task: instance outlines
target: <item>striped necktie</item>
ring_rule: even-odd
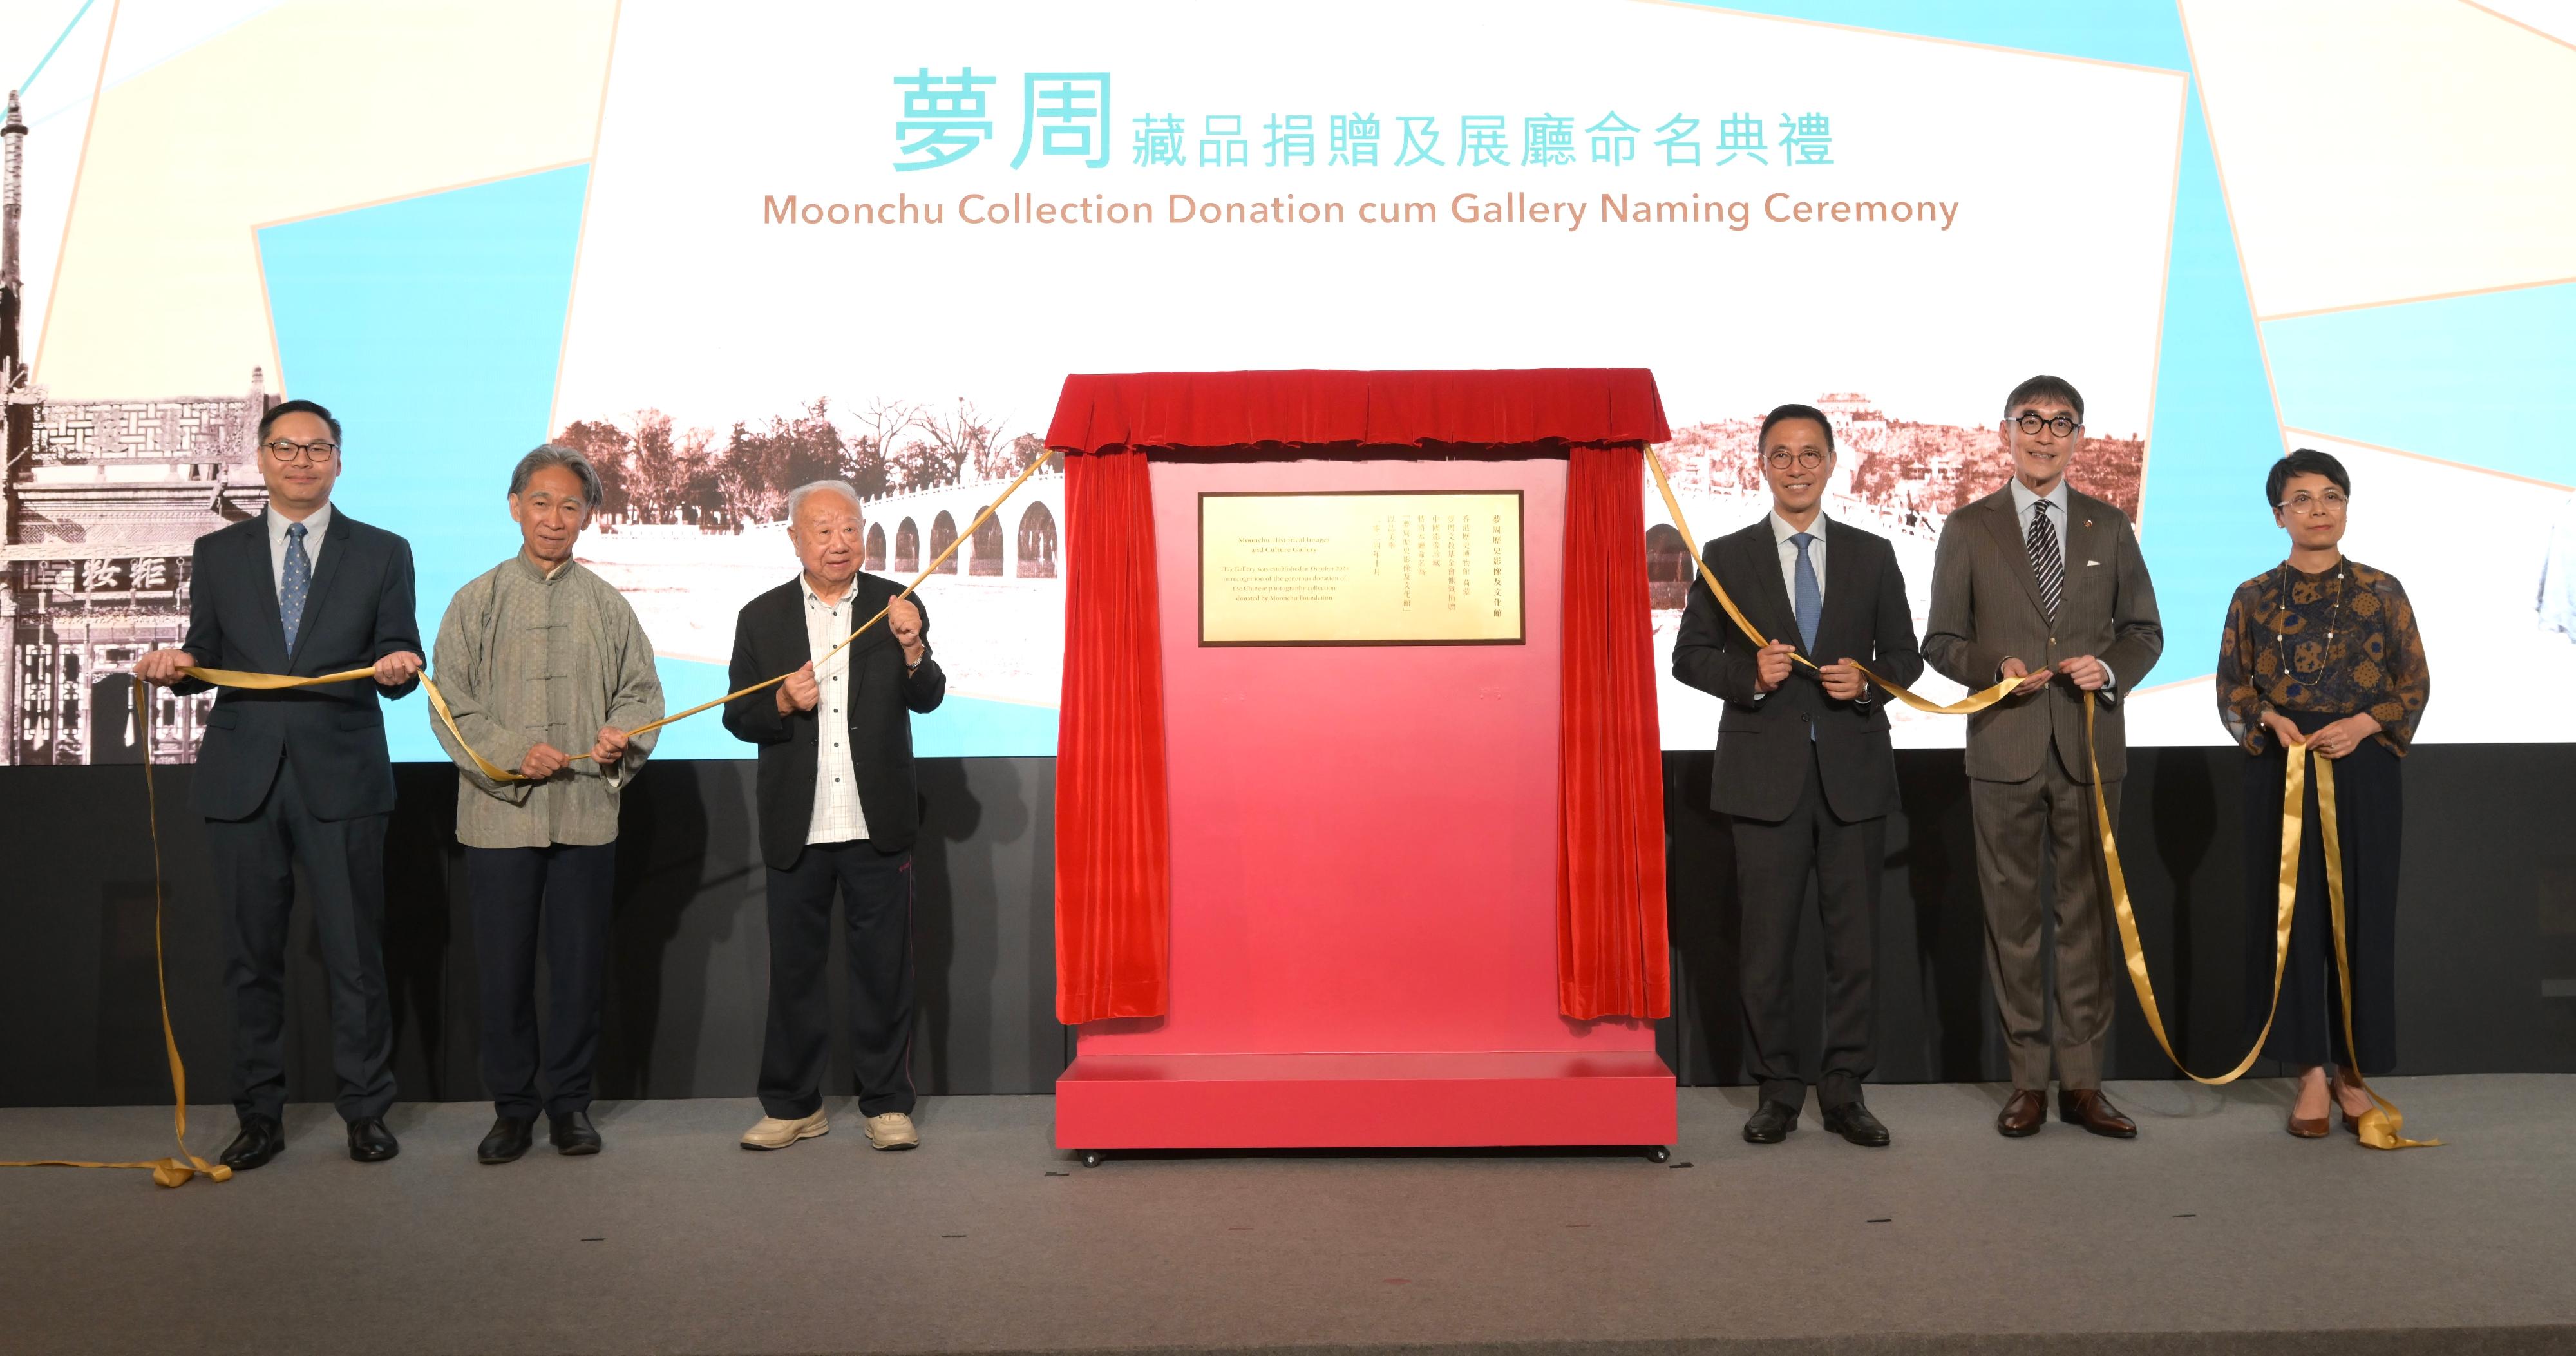
[[[2048,511],[2054,506],[2049,500],[2037,500],[2028,535],[2028,548],[2035,577],[2043,599],[2046,615],[2053,621],[2060,607],[2064,573],[2064,558]]]

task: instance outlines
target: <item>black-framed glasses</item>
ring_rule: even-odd
[[[337,444],[327,440],[317,440],[306,444],[284,439],[276,439],[262,445],[281,463],[301,461],[313,464],[328,462],[339,450]]]
[[[2283,512],[2297,515],[2336,514],[2343,512],[2348,506],[2348,497],[2339,490],[2330,489],[2319,495],[2301,490],[2275,506]]]
[[[1789,470],[1793,464],[1802,469],[1813,469],[1822,465],[1829,454],[1821,450],[1810,448],[1793,454],[1784,449],[1766,453],[1766,461],[1773,469]]]
[[[2062,413],[2053,417],[2045,417],[2033,412],[2026,411],[2016,417],[2015,421],[2022,432],[2028,435],[2036,435],[2043,429],[2051,430],[2058,438],[2067,438],[2077,428],[2081,426],[2081,421],[2073,416]]]

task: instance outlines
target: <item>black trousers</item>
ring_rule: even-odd
[[[2367,1077],[2395,1068],[2395,922],[2402,824],[2402,760],[2375,739],[2365,739],[2341,760],[2332,760],[2345,892],[2347,954],[2353,981],[2353,1023],[2358,1056],[2346,1045],[2334,954],[2315,769],[2330,760],[2311,760],[2292,924],[2278,1007],[2264,1055],[2302,1067],[2331,1063],[2356,1068]],[[2286,753],[2277,746],[2244,761],[2249,1039],[2270,1009],[2275,953]],[[2306,733],[2340,717],[2285,713]]]
[[[390,814],[327,821],[313,816],[301,795],[291,760],[282,760],[267,798],[247,820],[205,820],[217,896],[223,911],[227,945],[226,981],[235,1007],[233,1079],[235,1105],[240,1115],[278,1118],[284,1106],[284,973],[297,865],[303,867],[312,890],[311,906],[328,978],[337,1110],[349,1122],[382,1116],[394,1101],[390,1006],[383,962],[384,850]]]
[[[615,843],[599,845],[554,844],[543,848],[465,849],[478,972],[481,1022],[479,1067],[500,1116],[533,1119],[541,1107],[549,1115],[586,1110],[593,1099],[593,1070],[599,1039],[615,870]],[[550,987],[541,1039],[534,994],[536,961],[542,943]],[[540,1068],[546,1096],[539,1098]]]
[[[867,840],[807,845],[791,869],[767,871],[767,910],[770,952],[770,988],[759,1092],[765,1115],[798,1120],[818,1110],[830,1045],[827,971],[832,908],[836,890],[843,906],[850,985],[848,994],[854,1080],[862,1114],[909,1113],[915,1105],[909,1058],[915,1018],[915,974],[911,940],[914,882],[910,851],[882,855]]]
[[[1819,1105],[1832,1108],[1861,1099],[1861,1083],[1873,1069],[1874,961],[1885,839],[1884,817],[1848,822],[1836,818],[1826,801],[1811,744],[1804,787],[1793,813],[1777,823],[1737,818],[1733,822],[1741,919],[1741,984],[1745,1026],[1751,1048],[1750,1070],[1760,1081],[1762,1099],[1799,1107],[1806,1100],[1793,1013],[1793,963],[1809,878],[1817,881],[1826,977],[1824,1046],[1817,1080]]]

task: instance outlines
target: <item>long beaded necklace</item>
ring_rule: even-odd
[[[2291,567],[2286,557],[2281,567],[2280,610],[2276,615],[2276,660],[2281,674],[2286,678],[2293,673],[2286,655],[2286,632],[2281,624],[2288,616],[2293,598],[2290,582]],[[2334,572],[2335,591],[2333,608],[2325,635],[2325,645],[2320,649],[2320,668],[2306,672],[2322,672],[2331,657],[2331,646],[2337,635],[2346,592],[2346,568],[2349,561],[2339,561]]]

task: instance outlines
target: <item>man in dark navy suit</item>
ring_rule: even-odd
[[[1762,521],[1704,547],[1708,566],[1755,627],[1776,640],[1758,647],[1723,614],[1705,581],[1694,582],[1672,656],[1675,678],[1724,700],[1711,805],[1732,818],[1741,908],[1741,993],[1761,1099],[1742,1131],[1750,1143],[1778,1143],[1794,1128],[1806,1098],[1792,1013],[1792,962],[1809,878],[1817,881],[1826,970],[1825,1039],[1816,1088],[1824,1126],[1857,1145],[1883,1147],[1891,1137],[1863,1102],[1861,1084],[1873,1068],[1874,954],[1887,814],[1897,801],[1888,716],[1853,659],[1898,684],[1910,684],[1924,668],[1898,562],[1887,539],[1824,516],[1820,503],[1836,467],[1832,430],[1825,414],[1806,405],[1782,405],[1763,421],[1758,451],[1774,504]],[[1800,653],[1818,667],[1794,667]]]
[[[260,423],[258,461],[270,498],[264,514],[199,537],[194,546],[190,622],[182,648],[148,653],[134,668],[146,680],[188,695],[210,685],[183,672],[189,666],[309,677],[371,666],[374,680],[281,690],[224,689],[210,714],[194,777],[194,805],[204,818],[228,939],[227,979],[236,1008],[234,1089],[241,1131],[219,1160],[239,1171],[259,1167],[282,1150],[284,967],[296,866],[304,868],[329,979],[338,1110],[348,1124],[349,1155],[361,1163],[389,1160],[400,1147],[382,1120],[394,1097],[389,1001],[382,956],[384,843],[396,799],[377,688],[398,699],[417,687],[421,670],[411,551],[405,539],[335,512],[328,500],[342,465],[340,423],[315,402],[296,400],[271,409]]]

